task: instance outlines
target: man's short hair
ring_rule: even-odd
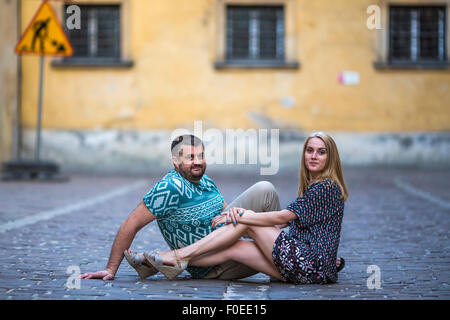
[[[201,139],[191,134],[186,134],[188,135],[183,135],[179,136],[172,141],[171,145],[171,149],[172,155],[177,157],[181,156],[182,148],[183,145],[188,145],[196,147],[201,145],[204,149],[204,145]]]

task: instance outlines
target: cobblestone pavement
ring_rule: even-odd
[[[161,175],[143,176],[111,176],[71,175],[68,182],[0,182],[0,300],[57,299],[61,300],[86,299],[303,299],[450,299],[450,244],[449,240],[450,212],[450,170],[359,168],[346,168],[344,172],[351,196],[346,204],[339,254],[347,260],[345,269],[340,273],[338,283],[330,285],[296,285],[273,282],[263,274],[236,281],[192,280],[186,271],[178,280],[169,282],[160,274],[142,281],[124,259],[114,281],[80,280],[80,289],[69,289],[78,283],[70,277],[76,275],[78,267],[81,273],[103,269],[107,262],[111,246],[119,226]],[[216,182],[228,202],[257,180],[270,180],[277,189],[283,207],[295,199],[299,173],[281,170],[277,176],[261,176],[250,173],[208,173]],[[138,232],[131,249],[142,250],[167,248],[155,222]],[[377,286],[376,276],[381,280]]]

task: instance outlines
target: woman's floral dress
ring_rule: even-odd
[[[285,281],[297,284],[318,284],[333,283],[337,281],[336,259],[340,238],[340,234],[344,208],[341,190],[337,182],[327,179],[310,185],[302,197],[298,198],[285,209],[297,214],[297,219],[291,221],[288,233],[282,231],[275,241],[272,256],[278,270]]]

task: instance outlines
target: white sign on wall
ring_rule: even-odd
[[[339,73],[338,78],[339,83],[346,85],[358,85],[360,81],[360,76],[358,72],[352,71],[343,71]]]

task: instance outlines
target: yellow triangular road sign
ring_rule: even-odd
[[[51,6],[49,2],[45,0],[41,5],[16,46],[15,51],[19,54],[25,54],[27,53],[43,55],[70,56],[73,54],[73,49]]]

